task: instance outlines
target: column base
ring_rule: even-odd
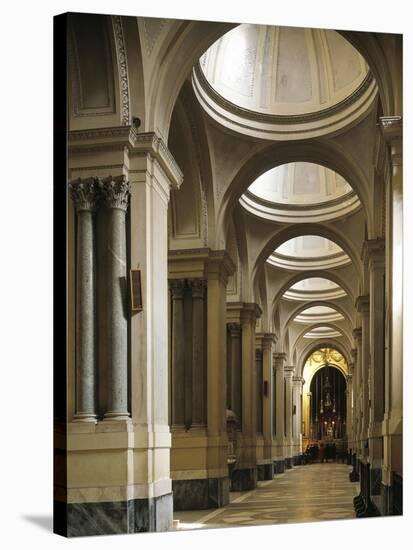
[[[376,496],[381,494],[382,478],[382,469],[380,468],[370,468],[370,491],[371,495],[375,495]]]
[[[83,422],[87,422],[96,424],[98,420],[97,419],[97,415],[88,413],[78,413],[76,414],[75,414],[72,421],[78,423]]]
[[[286,469],[292,469],[293,467],[293,458],[291,457],[289,457],[285,459],[285,465]]]
[[[104,414],[103,421],[126,421],[131,420],[130,414],[126,413],[109,412]]]
[[[296,466],[301,465],[301,456],[299,455],[294,455],[292,459],[293,466]]]
[[[396,515],[403,515],[403,479],[400,475],[393,473],[391,477],[392,482],[390,486],[382,483],[381,488],[382,514],[391,516]]]
[[[255,489],[257,486],[257,469],[255,466],[254,468],[236,469],[232,472],[231,483],[231,491],[242,491]]]
[[[286,466],[285,461],[283,458],[282,460],[278,460],[274,461],[274,474],[280,474],[285,472]]]
[[[225,478],[196,479],[186,480],[172,480],[173,501],[174,511],[199,510],[214,508],[219,508],[229,503],[229,478]]]
[[[274,466],[272,462],[268,464],[258,464],[257,467],[257,477],[258,481],[271,480],[273,479],[274,470]]]
[[[172,530],[173,511],[172,492],[158,497],[137,499],[127,501],[111,502],[75,503],[68,504],[56,501],[54,503],[54,532],[67,537],[136,533],[141,532],[159,532]]]

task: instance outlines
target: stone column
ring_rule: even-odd
[[[171,292],[172,306],[171,318],[172,330],[172,340],[171,353],[172,357],[171,390],[171,396],[172,426],[181,427],[185,425],[185,356],[184,339],[185,335],[184,322],[184,296],[185,280],[171,280],[169,284]]]
[[[361,366],[360,362],[361,354],[361,345],[362,335],[361,328],[357,328],[353,330],[353,335],[356,347],[352,350],[352,354],[354,365],[353,396],[353,452],[357,455],[358,459],[361,455],[361,409],[360,405],[362,396],[361,383]]]
[[[369,429],[369,451],[372,494],[380,494],[381,476],[381,470],[383,463],[383,448],[382,425],[384,414],[384,374],[385,352],[385,335],[384,330],[385,320],[384,316],[385,310],[384,298],[385,288],[385,276],[384,239],[366,240],[364,250],[367,257],[370,275],[370,321],[371,365],[370,369],[371,377],[370,397],[371,403]]]
[[[93,214],[95,210],[98,191],[98,183],[96,178],[89,178],[83,179],[79,178],[69,182],[70,193],[76,209],[77,215],[76,286],[76,401],[75,414],[73,420],[79,422],[96,422],[96,371],[95,348],[95,268]]]
[[[129,184],[123,174],[114,178],[110,177],[100,180],[100,187],[108,213],[108,237],[107,296],[108,310],[107,335],[109,346],[109,361],[107,410],[104,416],[106,420],[124,420],[129,418],[128,405],[127,329],[126,276],[127,259],[126,254],[126,213],[128,206],[130,192]]]
[[[200,279],[189,280],[192,296],[192,426],[206,426],[206,379],[205,356],[205,290],[206,284],[204,280]]]
[[[386,275],[386,294],[385,313],[386,323],[385,336],[386,348],[385,371],[385,402],[384,419],[382,429],[384,450],[383,479],[383,499],[382,510],[384,514],[400,513],[401,502],[399,498],[392,496],[394,482],[401,486],[403,473],[402,454],[402,435],[403,363],[403,290],[402,286],[403,260],[403,176],[402,153],[402,116],[385,116],[380,118],[380,126],[388,153],[390,173],[386,183],[386,229],[385,233],[386,243],[385,265]]]
[[[237,428],[241,430],[242,424],[242,401],[241,396],[242,392],[241,359],[241,326],[237,323],[227,323],[228,338],[228,342],[227,367],[228,371],[227,384],[227,406],[235,413]]]
[[[351,372],[354,369],[350,365],[350,374],[346,378],[347,383],[346,394],[346,427],[348,446],[348,451],[353,451],[353,432],[352,428],[353,422],[353,410],[352,406],[353,392],[353,376]]]
[[[248,490],[256,487],[257,478],[256,457],[256,429],[257,425],[256,406],[256,381],[255,332],[256,320],[261,312],[256,304],[244,304],[240,312],[241,330],[242,355],[241,359],[242,363],[242,433],[239,450],[239,458],[237,466],[232,475],[232,490]]]
[[[285,391],[285,403],[286,425],[286,437],[285,435],[286,443],[287,468],[291,468],[293,465],[293,400],[293,385],[292,381],[295,368],[292,366],[285,366],[284,369],[284,377],[286,382]]]
[[[211,507],[221,507],[229,502],[229,484],[227,458],[228,454],[228,441],[226,427],[226,288],[229,275],[233,273],[235,266],[226,252],[222,251],[211,251],[206,265],[207,285],[207,426],[208,440],[207,463],[209,486],[209,500]]]
[[[262,338],[263,364],[263,380],[267,389],[266,393],[263,393],[263,427],[264,449],[264,458],[269,461],[267,466],[268,470],[266,473],[265,479],[272,479],[273,473],[272,448],[273,442],[273,397],[272,362],[272,346],[275,336],[274,334],[264,334]]]
[[[364,463],[367,463],[368,453],[368,433],[370,417],[370,400],[369,389],[370,367],[370,303],[369,296],[359,296],[356,301],[357,312],[361,313],[362,334],[361,357],[359,364],[361,367],[361,390],[362,394],[361,409],[361,458]]]
[[[284,408],[285,393],[284,392],[284,363],[286,359],[286,353],[274,353],[273,356],[274,374],[275,386],[274,390],[275,414],[275,447],[273,457],[274,459],[275,473],[282,473],[285,469],[286,450],[285,445],[286,444],[284,430],[285,425]]]
[[[301,376],[293,376],[292,382],[293,388],[293,412],[295,409],[295,413],[293,413],[293,450],[292,454],[294,463],[298,463],[297,459],[301,454],[302,450],[301,449],[301,395],[302,391],[303,379]]]

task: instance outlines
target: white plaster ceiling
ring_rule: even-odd
[[[326,300],[330,300],[346,296],[346,292],[338,285],[334,282],[328,279],[317,277],[309,277],[292,285],[283,295],[284,299],[296,301]]]
[[[298,205],[318,204],[340,198],[352,192],[351,186],[337,173],[323,166],[305,162],[293,162],[276,167],[259,176],[249,187],[248,191],[259,198],[272,203]]]
[[[325,338],[335,338],[342,337],[342,333],[333,329],[332,328],[327,326],[322,328],[322,326],[313,329],[307,332],[304,336],[304,338],[312,339]]]
[[[310,29],[246,24],[242,24],[224,35],[208,49],[200,59],[200,66],[210,85],[224,98],[237,106],[261,113],[276,115],[285,115],[311,113],[329,108],[348,97],[360,86],[367,74],[368,67],[365,61],[355,48],[339,34],[332,30]]]

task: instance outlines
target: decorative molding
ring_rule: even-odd
[[[114,32],[118,64],[118,68],[120,89],[120,116],[121,124],[126,126],[130,124],[130,108],[129,85],[127,58],[125,48],[122,21],[120,16],[112,16],[112,21]]]

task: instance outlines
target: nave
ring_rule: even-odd
[[[258,481],[256,490],[230,493],[230,503],[221,509],[202,511],[174,512],[174,528],[178,530],[231,527],[254,525],[270,525],[280,523],[293,523],[314,521],[348,519],[355,518],[353,499],[359,491],[359,484],[349,482],[348,475],[351,469],[346,463],[317,463],[294,467],[268,481]]]

